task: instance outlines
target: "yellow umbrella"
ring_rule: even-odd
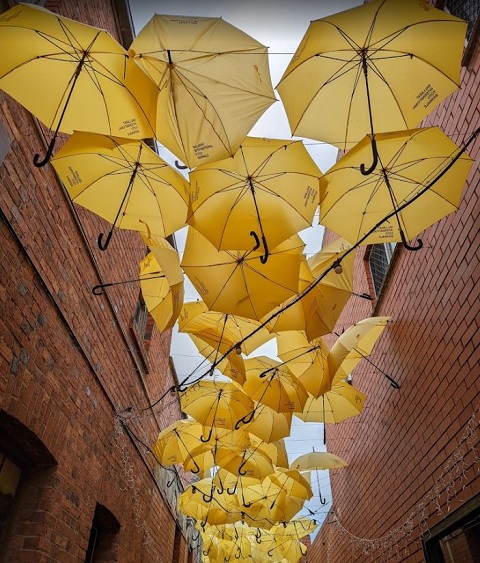
[[[306,334],[300,331],[287,331],[280,333],[277,337],[277,345],[278,355],[288,368],[298,379],[311,396],[317,397],[330,389],[332,382],[332,374],[329,369],[327,360],[330,351],[326,343],[320,338],[308,342]]]
[[[332,386],[332,389],[318,398],[309,397],[302,413],[295,413],[297,417],[306,422],[338,423],[351,417],[361,414],[366,397],[363,393],[346,382],[341,381]]]
[[[174,278],[171,273],[167,274],[168,268],[164,270],[160,265],[159,260],[162,260],[162,254],[160,249],[151,251],[140,263],[140,283],[142,294],[145,304],[157,327],[161,332],[173,327],[179,315],[183,304],[184,294],[184,290],[183,275],[178,265],[180,275],[176,279],[181,280],[173,284],[168,280]],[[173,252],[178,256],[174,249],[170,247]],[[164,244],[168,245],[167,240]]]
[[[297,497],[307,501],[313,497],[313,493],[310,485],[306,478],[297,470],[288,468],[277,468],[275,472],[264,479],[263,483],[269,486],[275,486],[287,493],[288,497]]]
[[[204,427],[199,423],[193,420],[186,419],[182,419],[174,422],[160,432],[152,449],[155,456],[163,465],[182,464],[186,470],[198,473],[205,470],[205,466],[199,464],[192,453],[200,446],[210,450],[220,444],[226,447],[230,447],[245,448],[249,443],[248,433],[240,431],[232,431],[221,429],[214,429],[208,443],[202,442],[202,438],[204,433]]]
[[[276,466],[288,468],[288,456],[285,443],[283,439],[278,440],[268,443],[260,439],[253,434],[250,434],[250,438],[252,447],[259,450],[269,457]]]
[[[268,406],[278,412],[302,412],[303,408],[308,397],[308,393],[303,386],[298,380],[288,369],[288,368],[277,361],[264,356],[261,356],[245,360],[246,372],[246,381],[243,386],[244,390],[253,400]]]
[[[190,177],[192,196],[188,223],[200,232],[219,250],[249,250],[263,244],[264,260],[268,259],[269,251],[291,236],[312,225],[313,218],[319,202],[319,178],[323,175],[300,140],[266,139],[247,137],[232,158],[201,165],[191,172]]]
[[[241,386],[246,380],[244,360],[243,357],[235,352],[231,352],[222,360],[218,361],[220,356],[220,352],[208,344],[202,339],[203,334],[198,332],[198,336],[193,334],[189,334],[190,338],[201,355],[205,357],[209,362],[215,363],[215,367],[223,374],[231,379],[235,383]]]
[[[231,383],[227,383],[216,381],[199,381],[188,388],[180,394],[181,409],[203,425],[210,428],[207,437],[202,436],[202,441],[208,441],[212,435],[213,427],[233,430],[239,420],[251,413],[254,407],[253,401],[240,389]]]
[[[268,533],[274,536],[290,536],[299,539],[308,535],[312,534],[319,525],[316,521],[306,517],[302,517],[291,520],[291,521],[274,526],[270,529]]]
[[[332,374],[334,383],[338,382],[345,378],[345,374],[350,374],[359,362],[370,355],[375,344],[391,318],[383,315],[378,317],[370,317],[357,322],[340,335],[330,350],[328,357],[328,363],[329,369]]]
[[[352,243],[370,244],[401,241],[407,249],[413,250],[421,247],[421,242],[416,246],[409,246],[407,242],[438,220],[457,209],[460,203],[463,188],[473,160],[463,152],[437,127],[420,129],[394,132],[376,135],[377,148],[380,166],[368,176],[363,176],[358,168],[369,150],[371,137],[367,136],[330,168],[321,180],[320,223],[329,228]]]
[[[51,157],[58,132],[73,133],[74,129],[133,139],[154,137],[156,86],[130,57],[125,49],[104,30],[89,26],[69,19],[39,7],[25,4],[18,4],[0,16],[0,46],[2,54],[0,62],[0,88],[9,94],[45,124],[54,134],[45,158],[40,163],[39,155],[35,155],[34,162],[36,166],[44,166]]]
[[[297,234],[272,250],[267,263],[261,263],[262,253],[250,251],[217,251],[206,238],[189,226],[183,258],[181,264],[186,274],[201,296],[209,309],[252,319],[259,320],[274,308],[296,292],[298,284],[298,276],[304,243]]]
[[[222,159],[233,155],[254,124],[270,105],[276,101],[269,72],[267,48],[242,31],[220,18],[204,17],[172,16],[156,14],[142,29],[132,43],[129,52],[157,85],[158,92],[156,138],[191,168],[204,163]]]
[[[266,452],[259,448],[251,447],[240,451],[228,450],[224,448],[219,449],[216,454],[216,460],[218,465],[233,474],[261,480],[274,471],[272,460]]]
[[[376,0],[366,4],[311,22],[308,29],[278,85],[277,89],[286,110],[292,134],[325,141],[344,150],[349,149],[368,133],[372,134],[416,127],[443,99],[459,88],[461,61],[467,23],[436,8],[423,0]]]
[[[208,344],[223,354],[238,343],[240,351],[248,355],[274,337],[266,328],[262,328],[258,321],[226,313],[209,310],[203,301],[184,303],[179,319],[179,331],[197,335]],[[242,342],[245,337],[255,331],[255,335]]]
[[[235,520],[238,509],[238,500],[235,494],[231,496],[225,492],[220,493],[213,484],[211,478],[206,478],[188,486],[179,496],[177,502],[177,507],[180,512],[186,516],[189,516],[199,521],[215,525],[229,523]]]
[[[270,443],[286,437],[290,435],[292,416],[291,412],[278,412],[266,405],[257,402],[255,407],[253,416],[251,421],[247,423],[244,427],[249,433],[253,434],[266,442]]]
[[[164,161],[142,141],[139,141],[76,131],[51,161],[73,201],[95,213],[111,223],[112,227],[105,241],[102,241],[103,235],[99,235],[98,244],[100,249],[105,250],[111,238],[114,228],[131,229],[154,236],[164,237],[183,227],[185,223],[187,210],[187,184],[182,175]]]
[[[290,468],[301,471],[318,470],[326,470],[347,467],[348,463],[334,454],[327,452],[312,452],[302,455],[297,458],[290,464]]]

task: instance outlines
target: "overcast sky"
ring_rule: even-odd
[[[351,8],[364,2],[355,0],[148,0],[129,0],[136,33],[140,32],[142,27],[156,14],[214,17],[220,17],[250,35],[269,48],[270,69],[273,87],[277,85],[294,52],[306,31],[310,21]],[[300,455],[312,451],[313,445],[318,452],[323,449],[323,425],[307,424],[295,418],[291,436],[286,442],[290,462]],[[174,327],[171,353],[180,381],[186,377],[202,363],[202,358],[197,352],[188,335],[179,333]],[[251,136],[292,139],[287,119],[281,102],[277,101],[265,113],[250,132]],[[321,170],[325,172],[336,160],[337,149],[317,141],[305,140],[305,145]],[[319,510],[317,521],[322,520],[331,503],[324,507],[320,505],[317,491],[319,483],[323,494],[330,502],[328,471],[312,472],[312,486],[316,495],[307,505],[312,510]],[[323,231],[322,227],[316,226],[300,233],[307,244],[305,252],[309,254],[320,251]],[[276,347],[268,344],[255,351],[253,355],[265,355],[275,357]],[[198,297],[192,285],[187,281],[185,299],[191,301]],[[185,229],[175,235],[179,251],[183,251],[185,233]],[[206,372],[207,365],[204,361],[198,374]],[[169,161],[168,151],[164,150],[159,154]],[[300,514],[307,514],[304,509]]]

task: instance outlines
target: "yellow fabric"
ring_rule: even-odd
[[[308,393],[303,386],[293,374],[284,366],[277,361],[265,356],[259,356],[245,361],[246,373],[246,381],[243,386],[245,393],[254,400],[268,406],[278,412],[302,412],[303,408],[308,397]]]
[[[261,263],[262,253],[249,251],[217,251],[206,238],[189,226],[183,258],[181,264],[186,274],[210,309],[252,319],[259,320],[274,308],[296,292],[302,251],[304,244],[298,235],[287,240],[272,251],[266,263]]]
[[[320,338],[309,342],[305,334],[300,331],[289,331],[280,333],[277,337],[277,345],[278,355],[288,368],[298,379],[311,396],[317,397],[330,389],[332,383],[332,379],[327,360],[329,353],[329,349],[325,342]]]
[[[261,480],[274,471],[273,463],[266,452],[262,450],[249,448],[238,452],[232,450],[222,449],[218,451],[216,456],[217,464],[233,474]]]
[[[216,365],[216,369],[229,378],[235,383],[241,386],[245,381],[246,377],[245,372],[245,367],[243,357],[235,352],[230,352],[227,356]],[[217,350],[205,342],[208,335],[204,339],[202,331],[197,334],[189,334],[190,338],[199,352],[201,354],[212,363],[216,361],[221,355]]]
[[[39,7],[25,4],[18,4],[0,16],[0,87],[26,108],[49,128],[55,130],[66,106],[59,131],[70,134],[76,129],[134,139],[154,137],[156,97],[157,89],[151,80],[128,55],[127,51],[114,39],[106,31],[74,21]],[[71,97],[68,91],[74,82]],[[85,53],[83,65],[79,65]],[[74,78],[78,70],[78,79]]]
[[[315,422],[338,423],[351,417],[361,414],[366,397],[363,393],[346,382],[341,381],[332,386],[332,389],[318,398],[309,397],[302,412],[295,415],[305,422]]]
[[[182,410],[191,416],[196,420],[205,426],[219,428],[234,429],[237,422],[242,418],[251,413],[254,407],[253,401],[240,389],[231,383],[203,381],[199,381],[185,390],[180,395],[180,401]]]
[[[140,286],[145,304],[157,327],[160,332],[173,327],[177,319],[183,304],[184,292],[183,278],[180,283],[170,285],[166,274],[158,262],[153,252],[150,252],[140,263]]]
[[[302,518],[297,518],[285,524],[274,526],[270,529],[268,533],[275,537],[288,536],[295,537],[299,539],[314,532],[318,526],[317,522],[306,517],[300,517]]]
[[[219,250],[250,250],[256,245],[250,232],[255,231],[260,239],[263,231],[269,249],[273,249],[289,237],[310,226],[319,203],[319,180],[321,172],[301,141],[246,137],[234,157],[199,166],[190,173],[191,197],[191,208],[187,222],[205,236]]]
[[[257,403],[252,421],[242,427],[252,434],[260,438],[264,441],[270,443],[290,435],[291,424],[292,420],[292,413],[288,412],[277,413],[275,410],[263,404]]]
[[[298,457],[290,464],[290,468],[301,471],[316,470],[326,470],[347,467],[348,463],[334,454],[327,452],[311,452]]]
[[[241,351],[248,355],[274,337],[266,328],[260,328],[260,323],[255,320],[229,314],[209,310],[203,301],[184,303],[179,319],[179,331],[197,335],[211,346],[223,354],[233,346],[241,341],[252,332],[256,331],[254,335],[241,344]]]
[[[209,477],[189,486],[178,496],[177,506],[178,510],[186,516],[189,516],[201,522],[206,522],[210,524],[224,524],[234,521],[238,512],[238,501],[235,495],[230,495],[225,491],[221,494],[216,487],[212,487],[212,481]]]
[[[51,162],[60,177],[73,201],[95,213],[118,227],[165,237],[184,226],[187,212],[187,184],[183,176],[165,162],[143,142],[77,131],[57,153]]]
[[[362,239],[362,244],[401,242],[400,227],[408,241],[440,219],[458,208],[465,182],[473,161],[467,154],[463,154],[439,180],[403,210],[386,221],[383,218],[414,198],[449,165],[459,149],[438,127],[430,127],[375,135],[379,156],[379,165],[369,176],[363,176],[359,169],[360,165],[371,160],[371,137],[367,136],[328,170],[321,180],[320,223],[354,244]]]
[[[203,163],[219,160],[233,155],[242,141],[259,118],[276,99],[272,87],[269,69],[267,48],[245,33],[220,18],[156,15],[143,27],[134,40],[129,51],[139,65],[146,71],[158,88],[156,127],[156,138],[191,168]]]
[[[311,22],[302,40],[276,88],[285,107],[292,134],[325,141],[346,151],[371,131],[361,53],[365,49],[374,133],[393,131],[415,127],[445,98],[459,87],[461,60],[466,30],[466,22],[433,7],[423,0],[378,0]]]
[[[334,384],[344,378],[346,374],[350,374],[358,363],[364,358],[370,355],[375,344],[385,328],[391,317],[380,316],[378,317],[370,317],[357,322],[340,335],[330,350],[328,357],[328,365],[333,377]]]

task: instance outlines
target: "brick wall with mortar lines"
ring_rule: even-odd
[[[2,311],[0,322],[0,408],[32,430],[55,457],[58,466],[45,470],[32,470],[21,489],[10,536],[4,557],[4,561],[83,561],[96,503],[105,505],[120,522],[112,561],[172,561],[175,522],[151,476],[152,461],[147,452],[124,434],[115,433],[115,411],[132,406],[138,409],[146,408],[174,383],[169,365],[170,333],[160,334],[154,329],[146,359],[131,327],[139,292],[138,283],[114,288],[107,296],[93,297],[91,288],[103,280],[110,281],[137,276],[139,261],[147,251],[137,234],[117,230],[107,252],[103,253],[96,248],[97,233],[108,231],[109,225],[86,210],[71,206],[50,165],[38,170],[32,163],[33,154],[43,149],[34,119],[6,94],[0,93],[0,120],[12,145],[0,169],[0,206],[8,222],[1,221],[1,265]],[[56,2],[56,12],[104,28],[117,36],[111,3],[105,0],[86,3]],[[161,428],[181,415],[175,398],[162,403],[156,415],[145,416],[136,427],[136,434],[151,445]]]
[[[414,518],[412,535],[400,530],[401,543],[391,538],[383,551],[376,545],[366,542],[363,546],[349,535],[369,539],[382,537],[407,522],[413,511],[419,516],[419,505],[429,496],[465,435],[465,428],[480,400],[479,366],[480,362],[479,309],[480,236],[479,231],[479,163],[480,137],[467,151],[475,161],[467,181],[459,209],[421,234],[425,247],[415,254],[398,247],[380,302],[369,302],[352,296],[337,324],[337,332],[363,318],[373,315],[390,315],[392,320],[375,346],[371,360],[401,384],[401,390],[394,390],[382,374],[363,361],[354,371],[352,383],[368,396],[362,415],[327,428],[327,449],[348,461],[349,468],[330,472],[335,512],[348,535],[330,518],[319,533],[308,554],[310,562],[423,561],[419,520]],[[459,146],[480,124],[480,50],[478,42],[468,68],[462,68],[462,88],[442,103],[423,125],[439,125]],[[458,495],[448,499],[444,485],[436,491],[440,508],[431,500],[425,504],[423,527],[428,529],[480,491],[478,463],[470,449],[464,444],[466,454],[458,468],[465,469],[464,477],[453,480]],[[357,250],[353,291],[373,293],[367,279],[368,264],[365,260],[365,247]],[[337,237],[334,233],[325,232],[324,245]]]

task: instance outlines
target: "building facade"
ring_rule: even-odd
[[[480,140],[479,136],[467,149],[474,162],[466,183],[459,209],[422,233],[424,248],[413,253],[398,244],[394,248],[383,245],[363,246],[356,251],[353,291],[373,296],[373,301],[352,297],[341,315],[336,329],[337,333],[366,317],[387,315],[392,318],[376,344],[369,362],[362,361],[352,374],[352,384],[366,394],[367,400],[362,414],[336,425],[327,425],[327,449],[349,462],[348,468],[331,472],[332,507],[308,554],[310,563],[383,562],[389,561],[472,562],[480,560],[480,448],[480,373],[479,290],[480,226],[479,173]],[[471,40],[465,55],[460,89],[441,104],[423,125],[437,125],[460,146],[480,125],[480,51],[478,37],[478,2],[446,2],[451,12],[460,7],[470,9],[474,15],[469,32]],[[324,245],[337,237],[332,232],[325,233]]]
[[[176,515],[175,498],[181,488],[181,479],[157,465],[147,447],[153,443],[160,430],[181,416],[178,397],[167,392],[177,381],[169,358],[171,332],[159,333],[147,314],[138,283],[117,286],[95,296],[91,289],[100,283],[137,278],[139,261],[146,255],[146,247],[137,233],[117,230],[106,253],[99,250],[96,243],[99,232],[108,232],[110,225],[88,211],[73,205],[50,163],[39,169],[32,164],[33,155],[44,151],[50,136],[36,119],[4,92],[0,92],[0,284],[1,290],[0,351],[0,561],[10,562],[152,562],[193,561],[186,522]],[[133,38],[127,2],[102,0],[85,2],[58,0],[38,3],[59,14],[106,30],[127,48]],[[0,13],[14,6],[11,0],[0,1]]]

